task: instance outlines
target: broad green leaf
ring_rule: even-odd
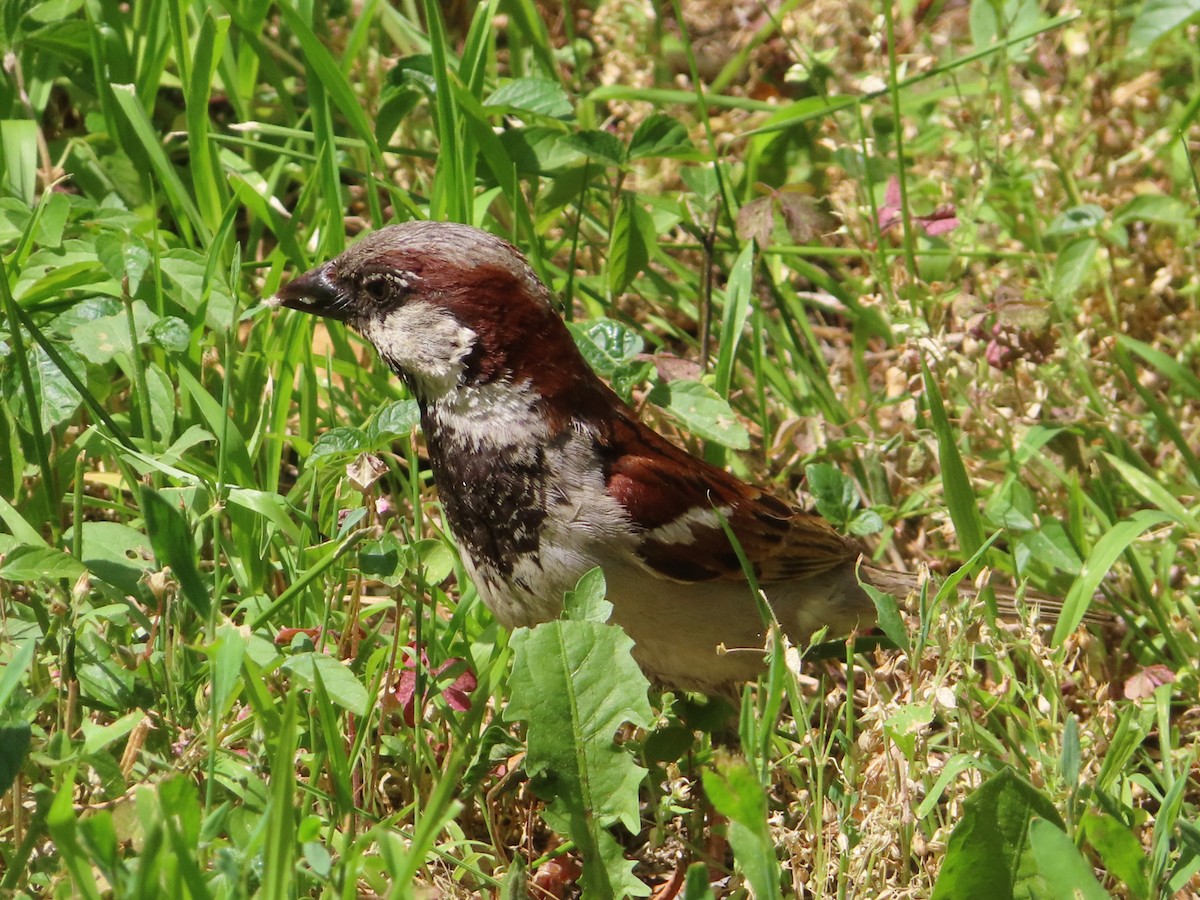
[[[133,349],[127,314],[122,311],[113,315],[96,319],[77,326],[72,331],[72,345],[77,352],[91,363],[101,365],[110,362],[118,353],[130,353]],[[139,344],[147,340],[151,329],[159,319],[141,300],[133,301],[133,318]]]
[[[636,196],[625,192],[616,213],[609,244],[608,267],[608,286],[611,293],[616,294],[623,292],[648,263],[651,249],[655,242],[657,233],[652,219],[641,206]]]
[[[208,261],[200,254],[192,250],[180,248],[168,251],[160,257],[161,270],[178,289],[170,291],[171,298],[177,302],[189,313],[196,313],[203,306],[205,313],[204,321],[208,328],[221,335],[228,330],[233,319],[234,300],[226,284],[220,279],[208,279]]]
[[[172,354],[181,354],[187,351],[191,341],[191,332],[186,322],[176,316],[168,316],[160,319],[151,325],[146,333],[146,337]]]
[[[546,800],[545,820],[558,832],[573,839],[583,859],[585,890],[599,896],[645,896],[650,890],[632,874],[633,863],[624,859],[608,827],[619,821],[631,832],[639,828],[639,786],[646,771],[635,764],[628,749],[614,744],[614,735],[627,721],[644,727],[651,721],[646,679],[631,657],[632,642],[619,627],[592,622],[558,620],[529,629],[520,628],[511,636],[514,660],[507,717],[527,722],[528,751],[525,764],[534,790]]]
[[[618,166],[624,165],[627,159],[627,149],[616,136],[608,132],[591,130],[593,131],[580,131],[564,136],[562,142],[573,149],[603,164]]]
[[[701,770],[705,792],[716,810],[729,819],[728,834],[736,862],[743,872],[756,900],[768,900],[782,897],[779,884],[780,866],[776,858],[775,843],[767,821],[767,797],[761,783],[744,761],[726,758],[717,760],[715,768]]]
[[[208,589],[200,576],[197,560],[198,552],[193,535],[194,529],[189,523],[185,513],[148,485],[142,484],[140,488],[140,506],[149,539],[160,566],[169,566],[180,585],[184,597],[197,615],[206,619],[211,605]]]
[[[106,231],[96,236],[95,246],[97,257],[111,277],[119,283],[128,278],[128,294],[132,296],[136,293],[141,280],[151,262],[150,252],[142,242],[127,235],[114,231]]]
[[[290,673],[309,689],[313,689],[315,673],[318,673],[330,700],[349,712],[359,715],[366,714],[369,699],[366,689],[349,667],[325,653],[314,651],[295,655],[286,660],[279,668]]]
[[[385,439],[397,437],[409,437],[413,428],[419,424],[420,418],[419,406],[416,400],[408,399],[392,402],[381,408],[368,424],[368,431],[372,443]]]
[[[901,707],[884,721],[884,730],[887,735],[901,750],[909,760],[913,760],[916,752],[916,743],[918,735],[933,722],[934,710],[929,703],[911,703]]]
[[[1110,895],[1104,890],[1096,879],[1091,866],[1061,827],[1041,818],[1034,818],[1031,824],[1029,837],[1030,847],[1042,881],[1050,890],[1049,896],[1082,900],[1109,900]]]
[[[815,463],[807,466],[805,470],[807,490],[813,494],[817,511],[823,517],[840,526],[848,521],[849,517],[860,502],[852,480],[830,463]]]
[[[1191,226],[1195,224],[1194,218],[1185,204],[1176,197],[1170,195],[1149,193],[1139,195],[1116,208],[1113,213],[1114,224],[1123,225],[1136,221],[1177,226]],[[1196,0],[1196,8],[1200,10],[1200,0]]]
[[[365,431],[358,428],[347,426],[340,426],[329,430],[318,437],[311,450],[308,459],[308,465],[324,465],[339,462],[342,455],[362,452],[370,447],[371,443]],[[335,457],[332,459],[325,459],[325,457]]]
[[[860,582],[862,587],[875,606],[877,615],[877,625],[892,642],[906,654],[910,652],[909,635],[902,616],[896,599],[889,594],[883,592],[868,583]]]
[[[704,383],[681,379],[668,383],[660,383],[649,392],[648,399],[664,408],[690,432],[704,439],[714,441],[735,450],[744,450],[750,447],[749,433],[727,402]]]
[[[24,546],[10,551],[0,563],[0,579],[17,582],[36,581],[46,581],[53,582],[62,579],[73,582],[85,573],[86,569],[82,563],[63,551],[47,547]]]
[[[1200,12],[1200,0],[1147,0],[1136,16],[1129,32],[1128,42],[1131,50],[1144,50],[1161,37],[1189,20]]]
[[[631,139],[628,153],[630,160],[653,157],[677,157],[695,154],[695,149],[683,124],[667,115],[656,112],[641,122],[636,129]]]
[[[1028,836],[1032,820],[1037,816],[1062,829],[1062,822],[1050,800],[1007,768],[986,782],[964,801],[962,815],[950,836],[944,861],[932,894],[933,900],[1013,900],[1018,882],[1028,880],[1025,857],[1028,852]]]
[[[1043,234],[1044,237],[1059,237],[1077,234],[1081,232],[1090,231],[1102,225],[1106,215],[1103,208],[1095,204],[1084,204],[1066,210],[1055,217]]]
[[[499,107],[561,119],[569,119],[572,115],[573,111],[570,99],[559,83],[548,79],[525,77],[511,80],[494,91],[484,102],[484,107]]]
[[[1059,252],[1055,262],[1052,284],[1055,298],[1062,301],[1070,300],[1077,294],[1091,270],[1099,247],[1098,239],[1091,237],[1085,237],[1070,242]]]
[[[642,338],[631,328],[615,320],[604,318],[597,318],[582,324],[568,323],[568,327],[584,358],[597,373],[604,377],[609,377],[619,367],[633,360],[642,352],[644,345]]]
[[[1150,894],[1147,872],[1147,859],[1145,851],[1134,830],[1106,812],[1085,811],[1082,817],[1081,825],[1087,841],[1096,851],[1111,875],[1122,880],[1135,898],[1148,898]]]
[[[27,359],[34,393],[33,400],[37,405],[38,425],[34,426],[26,392],[20,388],[15,366],[10,366],[6,388],[12,413],[21,419],[26,428],[39,427],[43,433],[73,417],[83,399],[69,379],[40,345],[28,350]],[[80,382],[86,382],[86,364],[72,349],[59,345],[55,349]]]
[[[103,521],[87,521],[82,524],[82,561],[93,575],[116,587],[126,594],[136,596],[139,592],[139,583],[146,572],[153,568],[153,553],[150,541],[145,534],[123,523]],[[68,542],[74,539],[73,528],[64,537]]]
[[[1062,522],[1055,519],[1048,519],[1042,521],[1037,529],[1020,536],[1017,546],[1020,552],[1026,552],[1034,558],[1053,569],[1059,570],[1077,576],[1082,562]]]
[[[574,621],[588,621],[602,624],[608,621],[612,610],[612,604],[606,600],[606,583],[602,568],[596,567],[581,576],[574,590],[566,592],[564,599],[564,612],[567,618]]]
[[[8,701],[17,687],[26,676],[35,654],[37,643],[35,639],[27,637],[9,643],[6,651],[8,655],[4,668],[0,670],[0,712],[3,711]]]

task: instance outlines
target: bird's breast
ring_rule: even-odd
[[[552,434],[545,424],[528,420],[535,412],[497,417],[489,428],[472,416],[462,416],[454,409],[427,406],[422,417],[431,464],[445,515],[481,597],[503,625],[514,627],[553,619],[560,611],[564,592],[573,588],[582,574],[616,556],[631,554],[634,538],[625,510],[607,494],[602,466],[589,433],[569,427]],[[510,413],[522,409],[508,397],[501,405]],[[478,397],[469,406],[476,411],[485,404]]]

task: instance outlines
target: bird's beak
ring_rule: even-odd
[[[350,298],[333,276],[329,262],[311,270],[283,286],[269,302],[274,306],[280,306],[320,316],[345,321],[351,313]]]

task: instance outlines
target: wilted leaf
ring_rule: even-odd
[[[1176,678],[1175,673],[1165,665],[1159,664],[1154,664],[1144,668],[1126,680],[1124,686],[1124,695],[1127,700],[1139,700],[1152,696],[1156,689],[1162,685],[1175,683]]]
[[[739,209],[737,217],[737,234],[744,241],[753,240],[760,246],[767,246],[770,242],[774,226],[774,204],[771,196],[764,196],[746,203]]]

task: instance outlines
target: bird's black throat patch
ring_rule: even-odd
[[[440,421],[422,403],[421,418],[433,472],[447,520],[460,547],[479,566],[485,567],[503,579],[510,577],[517,559],[532,555],[536,563],[542,524],[546,517],[546,463],[544,447],[520,444],[480,447],[456,434],[452,426]]]

